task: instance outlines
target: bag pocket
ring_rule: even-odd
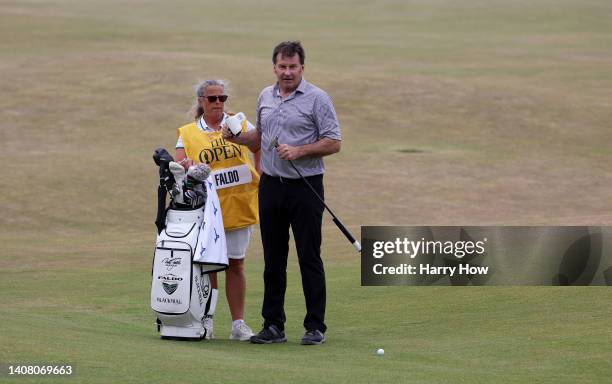
[[[151,295],[151,307],[154,311],[165,314],[181,314],[185,313],[189,310],[191,298],[191,288],[193,250],[189,243],[171,240],[163,240],[157,243],[153,260]]]

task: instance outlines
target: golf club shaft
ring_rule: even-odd
[[[308,181],[301,173],[291,160],[288,160],[290,164],[300,177],[304,181],[319,200],[324,206],[331,215],[333,217],[333,221],[349,241],[355,248],[359,253],[361,250],[361,246],[359,242],[355,239],[347,228],[341,222],[327,205],[322,198],[312,186]]]

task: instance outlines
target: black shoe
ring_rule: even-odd
[[[325,342],[325,337],[323,333],[318,330],[309,330],[311,331],[307,331],[301,341],[302,346],[303,345],[317,345],[321,344]]]
[[[275,325],[271,325],[263,328],[259,333],[255,335],[250,338],[250,342],[256,344],[261,344],[282,343],[287,341],[284,332],[280,330]]]

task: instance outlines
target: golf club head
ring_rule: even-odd
[[[191,205],[189,206],[193,209],[201,207],[205,204],[206,200],[206,195],[201,195],[201,191],[195,190],[186,190],[184,193],[184,204]]]
[[[185,204],[191,204],[193,208],[196,208],[203,205],[205,203],[207,196],[207,192],[203,183],[195,179],[188,175],[185,180],[184,187]]]
[[[184,204],[183,194],[183,190],[178,185],[176,182],[170,191],[170,194],[173,202],[176,204]]]

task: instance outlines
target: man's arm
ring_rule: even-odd
[[[247,146],[251,152],[255,153],[260,150],[261,142],[261,134],[258,130],[254,129],[249,131],[243,132],[238,136],[234,136],[229,130],[229,129],[225,123],[222,127],[222,136],[224,139],[237,144]]]
[[[261,150],[258,151],[254,153],[254,158],[255,168],[258,174],[260,175],[262,174],[261,167]]]
[[[293,160],[305,157],[321,157],[333,154],[339,152],[341,148],[341,139],[337,117],[331,98],[324,92],[320,92],[315,100],[313,107],[313,113],[318,135],[322,138],[314,143],[298,146],[293,146],[286,144],[279,144],[277,151],[281,159],[286,160]]]
[[[298,146],[293,146],[286,144],[279,144],[277,150],[280,158],[284,160],[295,160],[304,157],[321,157],[333,154],[339,152],[341,148],[341,141],[328,138],[323,138],[314,143]]]

